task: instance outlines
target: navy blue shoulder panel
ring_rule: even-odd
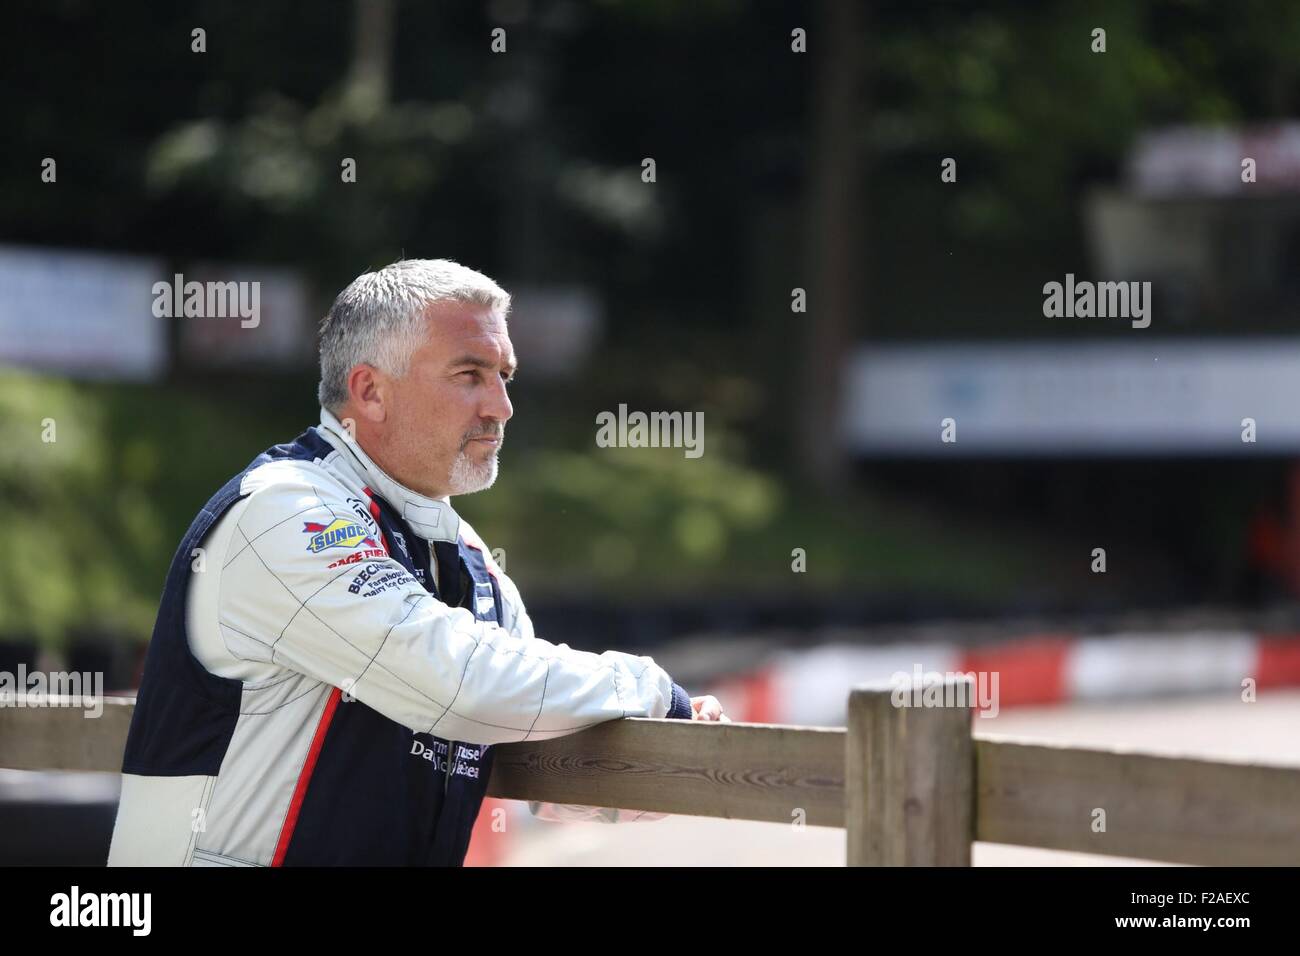
[[[215,775],[219,769],[238,719],[243,682],[211,674],[189,648],[186,624],[188,589],[191,575],[205,570],[207,558],[197,551],[208,532],[241,496],[240,486],[247,472],[278,459],[315,460],[334,450],[314,429],[309,429],[291,443],[277,445],[260,454],[218,490],[195,517],[175,553],[166,578],[126,744],[122,772],[158,776]]]
[[[484,556],[478,548],[468,544],[463,539],[458,542],[461,559],[473,582],[474,596],[474,604],[471,608],[480,619],[503,622],[502,599],[499,585],[488,570]]]
[[[258,465],[274,460],[283,459],[312,461],[327,458],[335,449],[318,431],[315,427],[311,427],[298,436],[291,443],[277,444],[260,455],[245,469],[245,473]]]

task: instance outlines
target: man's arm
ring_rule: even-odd
[[[651,658],[609,651],[599,654],[579,651],[473,618],[468,610],[450,607],[433,597],[395,560],[386,556],[330,567],[354,552],[343,547],[311,552],[307,523],[328,525],[336,516],[355,520],[345,489],[324,471],[289,462],[267,465],[253,474],[252,490],[222,571],[219,626],[231,652],[243,658],[269,661],[329,683],[414,731],[484,744],[553,738],[625,716],[690,718],[690,698]]]
[[[589,822],[612,823],[649,822],[667,818],[669,814],[588,805],[562,804],[527,800],[528,811],[537,819],[552,822]],[[514,636],[526,639],[534,637],[534,628],[521,595],[511,579],[503,572],[497,578],[503,594],[505,625]]]

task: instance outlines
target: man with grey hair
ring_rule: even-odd
[[[689,697],[650,657],[580,651],[536,637],[518,590],[448,499],[491,486],[512,407],[507,388],[517,365],[506,323],[511,298],[490,278],[449,260],[406,260],[358,277],[340,294],[321,326],[321,422],[288,443],[266,450],[211,498],[183,538],[168,574],[128,738],[109,865],[460,865],[489,780],[495,743],[559,737],[607,720],[631,716],[726,721],[715,697]]]

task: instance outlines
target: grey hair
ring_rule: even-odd
[[[317,395],[322,406],[335,413],[348,402],[348,374],[357,364],[368,363],[391,375],[404,375],[409,365],[412,354],[426,340],[425,314],[431,304],[448,300],[491,308],[503,321],[508,315],[512,297],[486,275],[447,259],[412,259],[399,261],[355,278],[338,296],[320,326],[320,381]]]

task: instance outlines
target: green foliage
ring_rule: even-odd
[[[918,508],[900,507],[897,502],[861,491],[833,500],[801,494],[779,477],[745,464],[728,452],[739,444],[717,423],[707,431],[713,450],[691,460],[677,448],[589,448],[571,451],[538,451],[517,461],[506,453],[498,483],[490,492],[461,499],[456,506],[493,548],[505,548],[508,572],[530,590],[568,591],[577,581],[599,586],[600,592],[639,596],[701,592],[807,594],[848,587],[864,592],[926,593],[936,598],[996,599],[1010,597],[1054,557],[1049,542],[971,522],[946,524]],[[793,548],[805,549],[807,572],[792,571]]]
[[[505,548],[508,570],[529,595],[570,591],[571,582],[587,582],[612,595],[641,596],[708,590],[814,592],[837,587],[923,589],[936,596],[992,597],[1010,593],[1043,555],[1003,534],[948,526],[867,495],[832,502],[802,497],[779,478],[740,461],[738,438],[722,419],[710,423],[704,456],[688,460],[681,449],[600,448],[565,439],[550,448],[545,437],[506,444],[500,479],[492,491],[456,500],[457,508],[493,548]],[[75,630],[89,629],[147,639],[168,564],[189,522],[216,488],[267,446],[292,438],[315,419],[308,384],[298,380],[184,388],[83,383],[9,371],[0,374],[0,526],[8,531],[0,558],[0,639],[30,636],[57,647]],[[791,572],[793,548],[806,549],[809,573]],[[53,420],[53,442],[42,441],[46,420]]]
[[[75,628],[148,637],[166,570],[185,528],[218,485],[268,445],[299,433],[302,409],[278,413],[277,390],[261,386],[253,394],[239,395],[237,386],[204,395],[157,387],[76,383],[8,370],[0,374],[0,522],[9,531],[0,558],[0,639],[30,636],[51,647],[60,644]]]

